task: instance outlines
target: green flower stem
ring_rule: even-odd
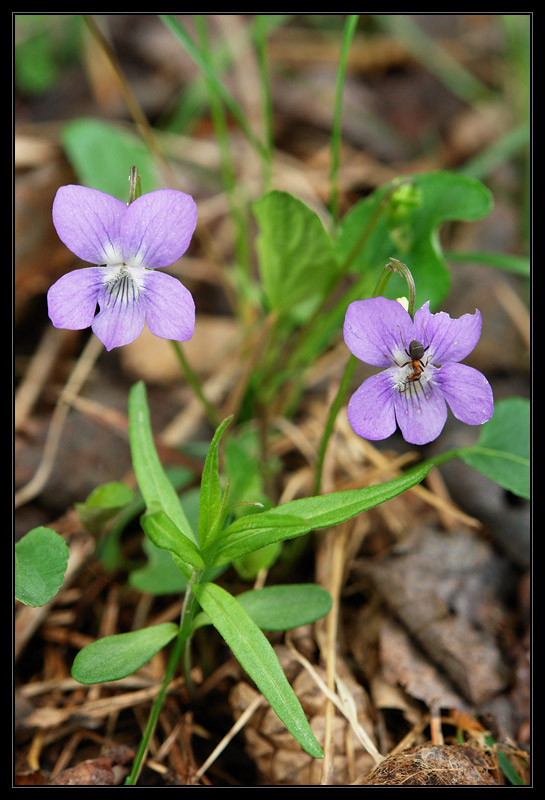
[[[313,494],[316,495],[320,494],[323,467],[327,446],[332,433],[336,417],[342,405],[351,384],[357,362],[357,358],[351,355],[346,366],[344,374],[329,412],[320,443],[315,471],[314,488]]]
[[[369,221],[363,230],[356,244],[342,264],[327,290],[321,303],[303,328],[293,337],[288,351],[284,358],[287,373],[296,368],[299,358],[299,351],[304,345],[308,336],[312,333],[315,325],[319,323],[320,318],[327,306],[330,298],[334,293],[348,272],[355,258],[368,241],[388,204],[391,197],[402,185],[413,182],[411,177],[396,179],[380,200]],[[379,280],[383,280],[383,274]]]
[[[408,312],[414,321],[415,291],[415,284],[411,272],[405,264],[397,259],[390,257],[390,262],[386,265],[385,270],[391,269],[401,274],[405,279],[407,283],[409,296],[408,301]],[[384,278],[384,271],[379,280],[379,284]],[[381,290],[378,294],[382,294]],[[377,294],[372,295],[377,297]]]
[[[180,618],[180,630],[171,653],[160,691],[157,696],[153,706],[130,773],[125,780],[125,785],[133,786],[137,783],[149,745],[150,740],[154,732],[167,692],[183,653],[188,647],[196,605],[196,600],[192,587],[199,582],[202,573],[194,569],[186,590]]]
[[[188,361],[179,342],[178,341],[170,340],[188,382],[201,402],[209,420],[214,427],[218,427],[220,420],[215,409],[205,396],[199,381]]]

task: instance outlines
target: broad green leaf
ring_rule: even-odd
[[[460,450],[459,455],[465,462],[515,494],[526,498],[530,497],[530,402],[520,396],[497,401],[492,418],[482,426],[477,444]]]
[[[272,631],[284,631],[315,622],[325,616],[330,610],[332,603],[331,595],[318,584],[295,584],[271,586],[256,590],[250,590],[237,595],[236,600],[244,609],[261,630]],[[195,618],[195,628],[211,622],[204,612]]]
[[[223,530],[213,561],[217,565],[227,563],[234,559],[272,543],[297,537],[318,529],[337,525],[404,492],[421,481],[432,466],[428,464],[416,468],[396,479],[380,485],[339,492],[291,501],[259,514],[242,517]]]
[[[369,197],[356,204],[346,215],[342,221],[335,249],[339,265],[345,265],[362,276],[359,285],[359,298],[369,297],[381,272],[391,256],[407,264],[415,280],[416,288],[416,308],[429,300],[433,309],[446,297],[450,284],[450,277],[439,241],[438,231],[441,224],[450,220],[474,221],[487,215],[492,207],[492,198],[488,189],[479,180],[453,172],[437,171],[408,176],[382,186]],[[403,278],[394,275],[388,285],[388,296],[393,298],[408,294]],[[407,193],[407,181],[413,188],[412,193]]]
[[[15,545],[15,597],[21,602],[32,607],[43,606],[56,594],[62,585],[69,558],[69,550],[63,537],[50,528],[40,526],[31,530],[20,539]]]
[[[163,510],[159,509],[152,509],[142,516],[140,522],[145,533],[154,544],[161,549],[167,550],[176,555],[183,561],[197,569],[201,570],[205,568],[205,564],[196,546],[189,538],[184,535]]]
[[[118,514],[120,510],[131,504],[134,498],[134,491],[124,484],[117,482],[110,482],[94,489],[84,503],[76,503],[75,507],[83,526],[92,534],[99,535],[108,521]]]
[[[287,680],[272,646],[259,628],[233,596],[216,584],[207,583],[194,586],[194,591],[199,603],[226,642],[241,665],[258,687],[280,719],[305,750],[313,757],[323,757],[323,752],[314,735],[298,700]]]
[[[129,177],[131,166],[137,166],[141,180],[143,193],[157,189],[158,184],[154,163],[149,151],[139,138],[117,125],[93,118],[83,118],[70,121],[64,126],[61,137],[67,156],[80,182],[84,185],[108,193],[127,203],[129,195]]]
[[[77,655],[72,666],[72,676],[82,684],[92,684],[118,680],[132,674],[145,664],[178,634],[178,626],[172,621],[136,631],[109,636],[99,639],[83,648]]]
[[[217,526],[222,504],[222,495],[220,477],[218,471],[218,449],[221,438],[232,417],[228,417],[218,427],[209,448],[202,474],[200,496],[198,528],[198,535],[201,548],[207,540]]]
[[[259,232],[256,243],[259,259],[260,274],[268,301],[273,310],[285,312],[304,300],[308,300],[328,287],[337,272],[332,243],[318,216],[301,201],[289,194],[275,190],[262,197],[254,206],[254,212],[259,224]]]
[[[140,490],[145,501],[147,508],[152,510],[158,506],[162,509],[185,536],[197,544],[195,536],[174,488],[167,476],[161,464],[154,444],[144,382],[138,381],[131,389],[129,395],[129,435],[131,450],[132,462]]]

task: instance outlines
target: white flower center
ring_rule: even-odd
[[[115,305],[119,304],[124,306],[137,303],[144,289],[144,269],[139,267],[134,267],[123,264],[115,264],[104,267],[105,273],[103,280],[105,291],[105,297],[107,306]]]
[[[434,383],[434,376],[437,366],[432,364],[433,351],[430,347],[426,349],[421,359],[413,359],[404,348],[396,348],[392,355],[395,364],[390,369],[395,390],[408,401],[419,404],[420,400],[430,398]]]

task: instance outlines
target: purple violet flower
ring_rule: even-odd
[[[174,264],[188,248],[197,220],[196,205],[191,196],[176,190],[163,189],[144,194],[129,205],[114,197],[94,189],[76,185],[59,187],[53,205],[53,222],[60,239],[78,257],[97,266],[75,270],[63,276],[52,285],[47,296],[49,317],[55,327],[78,330],[91,326],[94,333],[104,344],[107,350],[133,342],[141,333],[146,321],[152,333],[161,338],[186,341],[192,337],[195,323],[195,306],[190,292],[174,277],[154,270]],[[97,303],[101,310],[95,315]]]
[[[458,363],[474,349],[481,334],[481,316],[479,310],[454,320],[445,312],[431,314],[428,302],[415,312],[414,320],[399,302],[381,297],[351,302],[347,310],[344,325],[345,343],[354,356],[367,363],[386,370],[366,379],[351,397],[348,406],[348,420],[355,433],[370,440],[385,439],[396,431],[396,421],[406,442],[418,445],[429,443],[439,436],[447,420],[447,403],[456,418],[469,425],[479,425],[489,420],[494,411],[492,390],[486,378],[474,368]]]

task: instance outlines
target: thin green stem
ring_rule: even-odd
[[[269,73],[267,46],[267,23],[268,15],[258,14],[255,17],[255,38],[261,88],[262,108],[262,114],[264,129],[264,147],[265,153],[263,159],[263,194],[269,190],[271,181],[274,139],[273,138],[273,120]]]
[[[343,93],[349,48],[359,19],[359,15],[349,15],[345,24],[337,77],[331,141],[330,195],[330,211],[336,226],[339,218],[339,194],[338,177],[340,161],[340,146],[342,135],[342,113]]]
[[[201,402],[209,420],[214,427],[218,427],[220,420],[218,414],[212,405],[205,396],[199,381],[188,361],[179,342],[174,340],[170,340],[188,382]]]
[[[336,395],[331,406],[321,439],[318,454],[315,470],[314,487],[314,495],[320,494],[324,460],[327,448],[333,429],[335,420],[350,387],[357,363],[357,358],[351,354],[348,361]]]
[[[264,146],[257,138],[249,126],[243,112],[238,104],[224,87],[209,63],[205,60],[197,47],[175,16],[171,14],[160,14],[159,17],[172,32],[185,48],[190,56],[208,78],[247,138],[261,155],[266,158],[266,154]]]
[[[297,335],[291,337],[290,348],[284,359],[288,372],[295,368],[299,359],[299,351],[305,344],[308,336],[312,334],[314,327],[319,321],[328,303],[329,299],[345,276],[358,254],[370,238],[377,224],[391,197],[403,184],[412,182],[412,177],[396,179],[380,199],[371,217],[353,248],[337,271],[333,280],[324,295],[323,299],[303,329],[299,331]]]
[[[213,69],[213,61],[205,17],[201,15],[195,15],[195,25],[199,38],[200,52],[203,60],[209,67],[209,71],[205,72],[205,81],[213,124],[220,155],[222,179],[227,195],[231,219],[235,232],[235,243],[238,262],[244,269],[247,275],[250,267],[249,248],[246,233],[246,227],[236,182],[236,171],[234,166],[230,148],[228,126],[222,103],[221,95],[218,90],[217,83],[211,79],[210,73]]]
[[[385,270],[389,269],[396,271],[404,277],[407,284],[409,297],[408,300],[408,312],[413,320],[414,319],[415,305],[415,284],[411,272],[405,264],[397,259],[390,257],[389,263],[386,265]],[[382,293],[382,289],[373,295],[374,296]],[[379,282],[384,278],[384,271]]]
[[[154,703],[130,773],[125,781],[125,785],[136,785],[138,780],[149,745],[150,740],[153,734],[170,684],[173,678],[183,652],[187,645],[191,632],[191,628],[196,602],[192,587],[200,580],[202,573],[194,570],[188,584],[180,617],[180,629],[170,656],[160,690]]]

